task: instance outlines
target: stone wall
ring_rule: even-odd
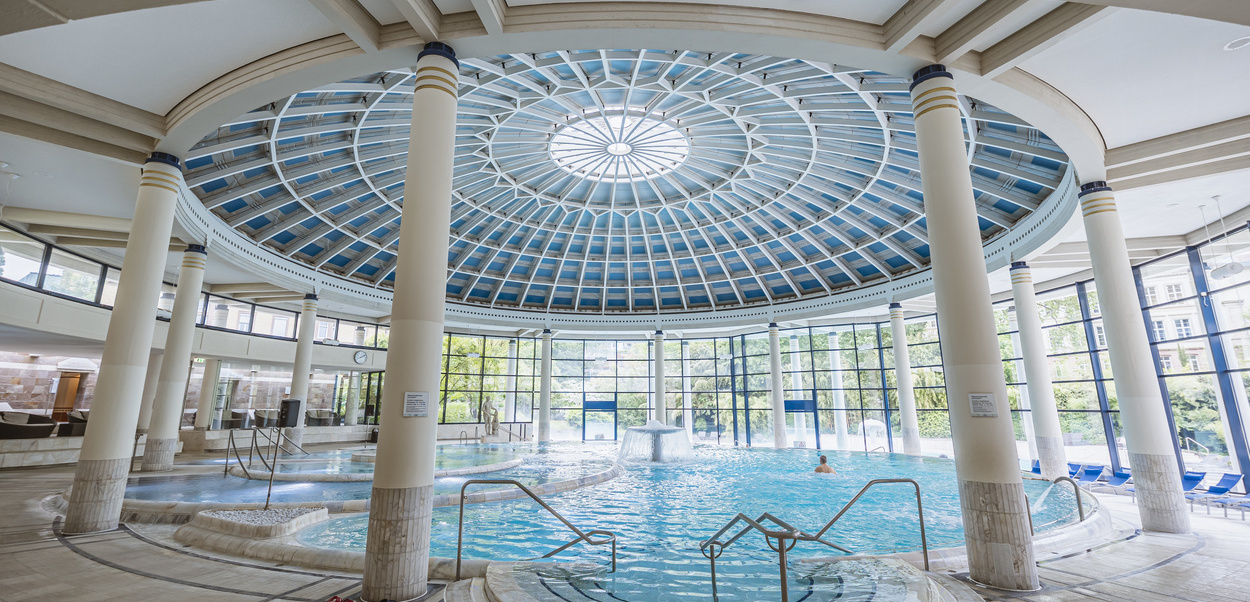
[[[85,384],[80,384],[78,394],[74,405],[74,409],[89,409],[94,390],[97,372],[86,368],[98,365],[98,360],[60,356],[34,355],[0,351],[0,403],[6,403],[14,410],[46,414],[51,412],[54,404],[57,383],[63,372],[83,372],[87,374]]]

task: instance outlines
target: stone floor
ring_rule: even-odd
[[[65,490],[72,480],[73,467],[0,470],[0,502],[6,510],[0,514],[0,601],[35,599],[109,601],[142,599],[216,601],[324,601],[334,595],[355,598],[360,588],[360,575],[333,574],[204,553],[169,544],[167,539],[150,537],[140,528],[83,536],[60,536],[57,517],[42,507],[42,498]],[[1173,600],[1194,601],[1250,601],[1250,521],[1243,522],[1238,511],[1225,518],[1218,509],[1208,516],[1200,506],[1192,515],[1194,535],[1143,534],[1138,531],[1137,512],[1128,497],[1101,494],[1100,499],[1112,512],[1122,536],[1089,550],[1040,561],[1041,592],[1007,593],[983,588],[978,590],[987,600],[1026,600],[1036,602],[1090,600],[1135,602]],[[189,454],[180,458],[180,473],[221,469],[185,464],[208,457]],[[436,591],[428,599],[442,599]]]

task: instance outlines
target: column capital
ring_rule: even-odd
[[[953,75],[946,69],[945,65],[939,64],[931,64],[915,72],[912,77],[913,80],[909,87],[909,91],[913,89],[918,85],[930,79],[939,78],[948,78],[953,80]]]
[[[1096,192],[1105,191],[1109,192],[1113,190],[1106,181],[1092,181],[1081,185],[1078,195],[1079,197]]]
[[[778,324],[774,322],[770,322],[768,325],[769,330],[770,329],[779,329]]]
[[[433,42],[427,42],[418,56],[418,60],[423,57],[430,55],[439,56],[450,60],[459,68],[459,63],[454,50],[451,46],[445,43],[435,41]]]
[[[168,165],[180,170],[182,169],[181,165],[180,158],[172,154],[161,152],[153,152],[143,163],[160,163]]]
[[[193,243],[188,245],[184,252],[185,253],[196,253],[200,254],[207,255],[207,248],[203,245]]]
[[[1023,270],[1030,269],[1026,262],[1022,261],[1013,261],[1010,266],[1010,270]]]
[[[306,300],[310,300],[314,301],[318,300],[318,298],[316,294],[312,293],[307,293],[309,294],[305,294],[304,299]]]
[[[663,337],[665,333],[663,332],[665,331],[657,329],[654,334],[659,337]]]
[[[891,302],[889,305],[889,309],[893,310],[894,309],[902,309],[902,307],[901,303],[895,302]]]

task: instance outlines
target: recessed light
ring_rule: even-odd
[[[1164,206],[1167,208],[1174,208],[1180,206],[1180,203],[1169,203]]]
[[[1233,40],[1224,46],[1224,51],[1235,51],[1250,46],[1250,35]]]

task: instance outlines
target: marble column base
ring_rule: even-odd
[[[433,485],[398,489],[373,487],[370,504],[362,594],[361,600],[373,602],[384,600],[410,600],[425,594],[427,585],[433,497]]]
[[[922,455],[920,436],[918,428],[903,428],[902,430],[904,449],[904,454],[917,456]]]
[[[1035,438],[1039,463],[1042,477],[1052,481],[1056,478],[1069,475],[1064,445],[1061,437],[1047,437],[1039,436]]]
[[[89,533],[113,530],[118,527],[126,482],[131,467],[132,457],[102,460],[79,460],[77,467],[66,514],[63,532],[69,534]]]
[[[286,453],[295,453],[299,450],[295,446],[302,446],[303,442],[304,428],[295,427],[297,428],[284,428],[283,433],[292,445],[290,445],[284,440],[282,448]]]
[[[1188,511],[1183,493],[1179,468],[1175,456],[1171,454],[1139,454],[1130,452],[1129,455],[1136,498],[1143,529],[1149,531],[1186,534],[1191,532]]]
[[[998,588],[1014,590],[1037,590],[1039,583],[1033,549],[1029,514],[1023,484],[1018,482],[1007,484],[959,480],[959,485],[970,577],[974,581]]]
[[[173,467],[176,448],[179,441],[176,437],[172,439],[158,439],[145,441],[144,453],[140,470],[146,472],[170,471]]]

